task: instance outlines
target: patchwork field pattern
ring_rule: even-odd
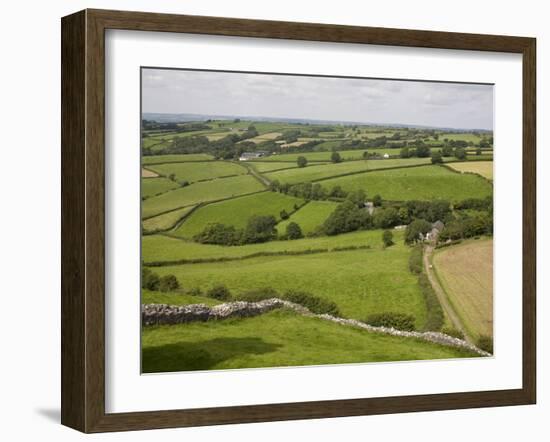
[[[348,191],[363,189],[370,195],[379,194],[385,199],[394,201],[447,199],[451,201],[457,201],[469,198],[483,198],[492,194],[492,185],[482,178],[474,175],[461,175],[448,170],[440,166],[423,166],[400,169],[382,170],[336,178],[323,181],[323,185],[329,187],[337,185]]]
[[[276,219],[280,220],[280,214],[284,209],[287,213],[291,213],[295,210],[295,206],[301,206],[305,202],[301,199],[278,193],[267,191],[247,196],[235,198],[217,203],[209,204],[198,209],[189,217],[174,231],[174,235],[190,238],[199,233],[209,224],[218,222],[238,228],[244,228],[249,218],[254,215],[273,215]]]
[[[148,218],[178,208],[197,204],[201,202],[213,201],[260,191],[264,190],[264,186],[251,175],[242,175],[234,177],[217,179],[209,181],[200,182],[165,193],[161,195],[144,200],[142,204],[142,218]]]

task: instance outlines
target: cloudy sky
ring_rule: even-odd
[[[493,87],[488,85],[462,84],[385,80],[355,79],[259,74],[150,69],[143,69],[142,74],[142,111],[146,113],[191,113],[195,114],[291,118],[395,124],[412,124],[438,127],[493,129]]]

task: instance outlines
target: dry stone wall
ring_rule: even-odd
[[[308,309],[298,304],[277,298],[273,298],[256,302],[239,301],[226,303],[210,307],[204,304],[197,304],[182,306],[178,306],[163,304],[142,304],[142,322],[143,326],[162,325],[168,325],[215,320],[221,320],[231,318],[242,318],[256,316],[280,308],[288,308],[300,314],[325,320],[339,324],[363,329],[371,332],[423,340],[429,342],[470,350],[482,356],[491,356],[491,354],[484,351],[469,342],[438,332],[422,332],[397,330],[393,328],[372,326],[358,320],[342,318],[326,314],[314,314]]]

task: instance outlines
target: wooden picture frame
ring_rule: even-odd
[[[98,432],[334,417],[529,404],[536,401],[536,163],[536,41],[532,38],[302,23],[99,10],[86,10],[62,18],[62,405],[61,416],[62,424],[84,432]],[[184,33],[297,40],[516,53],[522,55],[523,73],[523,382],[520,389],[290,403],[108,414],[105,409],[105,175],[105,33],[107,29]]]

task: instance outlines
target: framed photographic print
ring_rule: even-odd
[[[85,432],[96,432],[529,404],[536,399],[535,302],[535,40],[530,38],[95,10],[85,10],[62,19],[62,423]]]

